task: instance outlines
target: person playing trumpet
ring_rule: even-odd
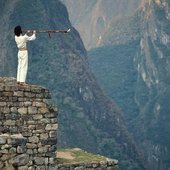
[[[18,60],[17,77],[17,84],[23,86],[29,85],[26,82],[27,73],[28,67],[28,57],[27,42],[30,41],[35,40],[36,38],[36,31],[34,30],[32,35],[30,36],[27,35],[32,31],[27,31],[23,36],[21,26],[16,26],[14,29],[15,39],[16,45],[17,43],[18,51]]]

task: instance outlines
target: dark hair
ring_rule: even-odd
[[[21,26],[16,26],[14,30],[14,34],[17,36],[21,36],[19,35],[23,33],[22,32]]]

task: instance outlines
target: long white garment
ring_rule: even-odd
[[[17,82],[25,82],[26,80],[27,73],[28,67],[28,51],[26,50],[19,50],[18,53],[18,62],[17,77]],[[36,37],[34,33],[32,36],[23,35],[25,36],[20,35],[19,37],[17,36],[15,36],[15,40],[18,48],[20,49],[24,49],[28,48],[26,46],[27,41],[31,41],[36,39]]]
[[[28,52],[27,50],[23,51],[20,51],[19,49],[18,56],[18,62],[17,77],[17,82],[25,82],[26,80],[27,73],[28,67]]]

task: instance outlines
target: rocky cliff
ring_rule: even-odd
[[[135,58],[135,64],[138,71],[138,75],[136,93],[135,98],[138,105],[140,109],[140,113],[137,119],[136,126],[140,127],[140,131],[144,136],[139,138],[140,142],[145,149],[146,154],[148,155],[148,159],[151,164],[153,169],[166,170],[170,168],[170,159],[169,155],[170,151],[170,139],[168,134],[169,132],[169,118],[170,120],[168,99],[170,94],[170,82],[169,57],[170,53],[169,49],[170,41],[170,33],[169,29],[170,25],[170,2],[166,0],[162,1],[151,1],[150,3],[146,3],[142,10],[142,19],[141,23],[142,27],[141,30],[142,36],[140,42],[140,47],[137,55]]]
[[[1,16],[0,21],[2,24],[0,35],[1,39],[0,62],[0,71],[1,75],[12,76],[16,77],[17,53],[16,45],[14,41],[13,29],[17,24],[21,25],[23,29],[64,29],[71,28],[72,31],[66,35],[62,34],[52,35],[52,39],[48,39],[48,35],[42,34],[37,34],[37,40],[29,44],[28,43],[29,55],[29,59],[28,82],[44,85],[51,90],[54,99],[58,106],[60,111],[58,117],[60,126],[59,127],[59,146],[66,147],[80,147],[89,151],[102,154],[120,160],[120,165],[129,169],[136,167],[142,167],[144,170],[144,160],[133,139],[127,130],[121,112],[115,103],[105,95],[99,86],[89,68],[85,49],[77,31],[71,26],[65,6],[58,1],[52,0],[48,2],[45,0],[40,1],[30,0],[15,0],[11,2],[3,0],[0,3],[0,10]],[[84,140],[85,138],[89,140]]]
[[[146,156],[150,165],[150,169],[168,170],[170,166],[169,163],[169,135],[167,135],[169,132],[169,106],[168,102],[169,94],[169,35],[170,35],[169,28],[170,24],[169,19],[169,1],[165,0],[161,1],[143,1],[140,9],[136,12],[134,16],[129,18],[130,24],[125,20],[117,20],[118,24],[114,24],[108,35],[113,35],[110,37],[106,35],[103,48],[91,50],[89,59],[94,72],[102,86],[111,97],[115,99],[119,106],[123,109],[125,118],[129,128],[132,131],[138,142],[139,146],[143,148]]]

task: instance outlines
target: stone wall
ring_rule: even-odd
[[[21,170],[34,169],[46,170],[51,168],[56,165],[56,160],[57,138],[57,130],[58,126],[56,117],[57,117],[56,109],[52,105],[49,91],[45,88],[38,86],[34,85],[24,86],[17,86],[15,79],[11,78],[0,78],[0,169],[5,169],[13,168]]]
[[[109,160],[107,161],[98,162],[88,163],[83,163],[67,164],[60,164],[57,166],[57,170],[118,170],[117,162],[118,163],[116,160]]]
[[[85,163],[67,164],[57,164],[56,154],[57,146],[57,131],[58,127],[57,118],[57,110],[52,103],[50,93],[46,88],[34,85],[22,86],[18,86],[14,78],[0,78],[0,170],[117,170],[117,161],[111,160],[104,162]]]

